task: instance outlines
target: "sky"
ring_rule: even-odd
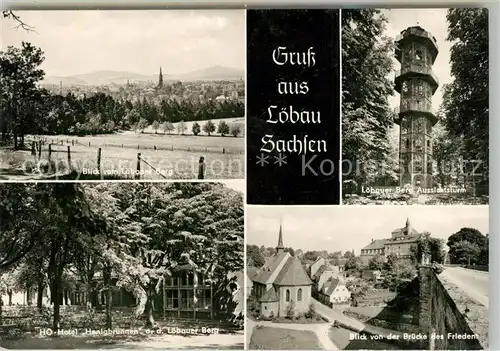
[[[246,184],[244,179],[232,179],[234,180],[229,180],[221,181],[221,183],[222,183],[227,186],[227,187],[240,192],[244,193],[245,191]]]
[[[440,85],[433,97],[433,107],[436,111],[442,103],[443,85],[452,82],[450,66],[450,53],[451,43],[446,40],[448,32],[446,17],[447,9],[429,8],[431,9],[387,9],[381,10],[388,19],[388,23],[386,27],[386,35],[393,38],[399,35],[401,31],[411,26],[419,25],[425,30],[431,33],[436,39],[439,49],[439,53],[433,66],[433,70],[439,80]],[[400,96],[396,92],[388,101],[393,108],[399,106]],[[400,63],[394,58],[395,70],[400,70]],[[390,78],[394,80],[394,72]]]
[[[33,27],[36,33],[15,29],[16,25],[12,20],[2,20],[2,51],[9,45],[20,46],[22,41],[27,41],[41,48],[45,53],[46,60],[42,66],[48,76],[69,76],[104,70],[124,71],[148,75],[157,73],[161,65],[165,74],[180,74],[217,65],[245,70],[245,10],[152,10],[104,11],[88,10],[86,11],[17,11],[16,14],[26,23]]]
[[[430,232],[432,236],[445,239],[463,227],[472,227],[486,235],[489,231],[489,219],[488,206],[320,206],[247,206],[246,223],[246,232],[247,244],[252,244],[260,246],[273,247],[277,245],[280,222],[282,223],[284,246],[305,251],[310,250],[345,251],[354,249],[356,254],[373,239],[381,239],[390,237],[392,231],[405,226],[408,217],[412,225],[418,232]]]

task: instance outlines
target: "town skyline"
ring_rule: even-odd
[[[123,71],[146,75],[157,74],[149,70],[153,67],[158,68],[162,65],[165,74],[177,75],[202,69],[213,66],[220,66],[239,69],[245,69],[245,17],[244,10],[96,10],[81,10],[77,11],[16,11],[22,20],[34,29],[27,31],[16,27],[16,23],[10,19],[2,19],[2,51],[9,46],[20,46],[22,41],[30,42],[44,51],[46,59],[42,66],[48,76],[64,77],[106,70]]]
[[[247,206],[247,244],[269,247],[277,246],[280,223],[282,224],[284,246],[305,251],[350,251],[354,249],[356,255],[360,255],[360,250],[374,239],[390,238],[392,230],[404,227],[408,217],[413,228],[420,232],[430,232],[432,236],[446,240],[450,236],[464,227],[470,227],[478,230],[485,235],[489,233],[489,219],[488,206],[434,207],[421,206],[415,207],[387,206],[344,206],[332,208],[323,208],[295,206],[291,207],[281,206],[271,208]]]

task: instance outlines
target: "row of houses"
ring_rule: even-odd
[[[345,284],[345,274],[343,265],[339,265],[334,261],[329,261],[322,257],[318,257],[315,262],[308,266],[309,274],[313,282],[313,296],[325,305],[342,304],[350,303],[351,294]]]

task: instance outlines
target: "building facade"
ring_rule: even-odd
[[[360,257],[363,263],[366,264],[374,257],[378,255],[387,258],[388,255],[392,254],[401,259],[407,259],[411,258],[412,252],[412,247],[416,245],[422,236],[422,234],[415,230],[412,226],[408,218],[405,225],[403,228],[398,228],[392,231],[390,238],[374,240],[362,249]]]
[[[253,288],[252,292],[254,297],[258,302],[261,315],[268,318],[277,317],[285,317],[291,314],[297,315],[308,311],[311,301],[311,294],[312,282],[299,259],[284,251],[282,229],[280,225],[278,244],[275,255],[268,260],[252,277]]]
[[[436,39],[428,32],[417,25],[403,30],[396,40],[396,47],[395,56],[401,64],[401,70],[396,73],[395,82],[395,89],[400,95],[400,105],[396,122],[400,127],[399,153],[400,159],[400,186],[411,185],[421,187],[433,187],[432,176],[433,172],[432,145],[432,127],[437,123],[437,118],[432,109],[432,97],[439,85],[438,80],[432,70],[438,51]]]

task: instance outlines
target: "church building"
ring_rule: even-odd
[[[276,253],[251,277],[253,285],[252,292],[259,302],[261,314],[265,317],[286,317],[292,310],[295,315],[307,312],[312,301],[311,294],[312,282],[307,273],[300,260],[284,250],[283,241],[282,228],[280,224],[278,244],[276,248]]]

